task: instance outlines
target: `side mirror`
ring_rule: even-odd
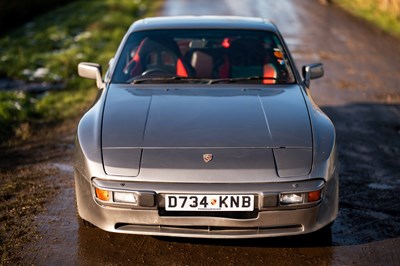
[[[100,65],[95,63],[93,63],[83,62],[78,64],[78,75],[84,78],[92,79],[96,80],[96,84],[99,89],[101,89],[104,85],[102,78],[102,70]]]
[[[312,64],[303,66],[302,71],[302,73],[304,80],[305,85],[308,87],[310,86],[310,80],[312,79],[316,79],[321,77],[324,75],[324,71],[323,64],[321,63],[314,63],[316,64]]]

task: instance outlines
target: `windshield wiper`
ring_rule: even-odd
[[[286,80],[279,79],[271,77],[255,76],[250,76],[250,77],[232,78],[221,79],[217,79],[209,80],[208,84],[213,84],[220,83],[224,82],[233,83],[240,81],[246,81],[265,80],[273,80],[277,82],[286,82]]]
[[[138,84],[148,82],[153,82],[164,83],[164,82],[168,83],[177,81],[190,82],[194,82],[209,83],[210,81],[211,80],[202,78],[194,77],[186,77],[178,76],[174,76],[172,77],[159,77],[145,78],[141,78],[135,79],[130,83],[133,84]]]
[[[272,80],[278,82],[286,83],[287,81],[283,79],[279,79],[271,77],[255,76],[236,78],[213,79],[208,79],[197,77],[187,77],[177,76],[173,76],[171,77],[159,77],[139,78],[135,79],[129,84],[139,84],[147,82],[168,83],[172,83],[177,81],[188,82],[192,82],[212,84],[223,83],[223,82],[232,83],[243,81],[247,81],[268,80]]]

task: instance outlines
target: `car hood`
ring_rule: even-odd
[[[307,158],[307,167],[302,166],[302,173],[308,173],[311,165],[312,136],[308,112],[300,89],[297,85],[269,87],[251,85],[247,88],[224,85],[210,85],[210,89],[194,86],[183,88],[180,84],[167,90],[164,85],[141,85],[136,87],[129,85],[110,85],[104,108],[102,132],[102,144],[104,164],[108,174],[135,176],[147,169],[171,169],[194,168],[199,169],[204,165],[202,154],[217,154],[227,159],[214,169],[237,168],[233,165],[241,165],[240,168],[255,169],[269,169],[271,173],[262,174],[276,174],[275,164],[274,157],[291,157],[284,149],[290,149],[297,152],[296,158],[303,150]],[[288,164],[284,158],[280,164]],[[201,166],[196,164],[193,160],[199,161]],[[255,158],[261,158],[259,164]]]

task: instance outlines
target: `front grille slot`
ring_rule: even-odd
[[[195,226],[151,225],[135,224],[117,223],[114,228],[121,232],[138,232],[142,234],[160,235],[177,236],[209,237],[213,236],[216,237],[231,237],[235,238],[241,235],[249,236],[266,235],[276,236],[284,234],[303,232],[303,226],[299,224],[297,225],[275,226],[261,227],[239,227],[217,226]]]

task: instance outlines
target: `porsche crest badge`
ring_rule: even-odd
[[[203,154],[203,161],[206,163],[210,162],[210,160],[211,162],[213,158],[213,154]]]

